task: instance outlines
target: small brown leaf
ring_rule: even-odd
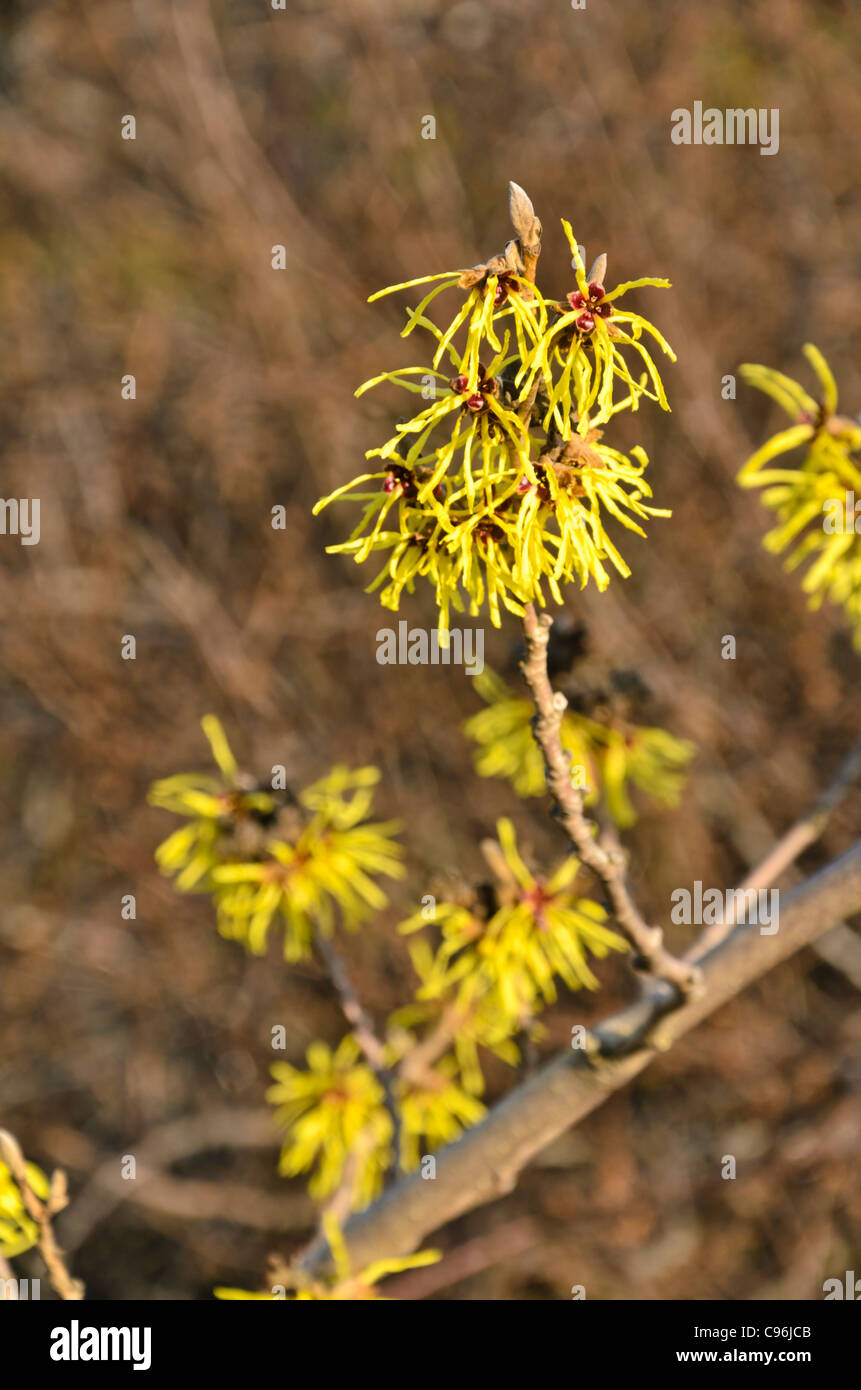
[[[470,289],[481,281],[484,277],[487,270],[486,266],[482,264],[474,267],[462,273],[457,282],[459,288]]]
[[[511,273],[518,274],[522,274],[524,269],[523,262],[520,253],[519,243],[512,239],[507,243],[504,254],[504,260],[506,264],[506,269]]]

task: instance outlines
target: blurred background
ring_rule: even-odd
[[[811,385],[800,345],[812,338],[834,365],[846,414],[861,409],[858,13],[836,0],[751,0],[744,6],[673,0],[519,4],[511,0],[294,0],[280,13],[263,0],[114,0],[3,3],[0,107],[3,496],[41,498],[41,543],[0,543],[0,817],[0,1116],[37,1163],[67,1168],[73,1199],[58,1232],[92,1298],[209,1298],[213,1283],[259,1287],[269,1251],[290,1255],[311,1235],[315,1214],[301,1184],[276,1177],[278,1139],[264,1104],[274,1024],[288,1026],[288,1061],[344,1031],[331,990],[317,969],[249,958],[216,935],[207,899],[179,898],[153,867],[153,850],[175,823],[144,800],[152,778],[208,765],[199,717],[217,711],[243,765],[264,774],[277,762],[302,786],[339,760],[380,765],[379,812],[403,818],[411,872],[387,911],[343,950],[375,1018],[409,998],[415,981],[396,924],[440,872],[479,872],[478,841],[509,813],[536,864],[550,864],[565,846],[541,802],[518,803],[506,784],[477,779],[460,725],[481,706],[462,669],[377,666],[375,632],[393,621],[363,589],[374,573],[323,549],[345,535],[349,507],[310,517],[315,498],[362,470],[363,452],[389,435],[396,398],[352,393],[368,375],[416,358],[398,297],[367,305],[379,286],[483,260],[507,240],[507,180],[525,186],[545,227],[540,280],[551,294],[572,287],[559,217],[570,218],[589,259],[607,250],[610,283],[644,274],[669,276],[673,292],[640,291],[634,305],[661,326],[679,354],[664,376],[674,413],[642,409],[613,439],[646,446],[656,502],[674,513],[623,547],[634,577],[569,598],[568,614],[587,623],[593,660],[638,672],[652,692],[647,715],[700,748],[681,808],[644,817],[628,837],[643,907],[665,920],[673,887],[732,884],[812,800],[857,734],[859,666],[839,611],[807,612],[797,579],[759,548],[770,516],[733,478],[754,446],[783,424],[777,407],[739,382],[737,400],[721,399],[721,379],[743,361],[766,361]],[[441,1232],[446,1264],[404,1278],[410,1297],[564,1299],[574,1283],[603,1299],[821,1298],[823,1280],[858,1266],[861,1208],[856,1162],[861,1134],[861,943],[852,933],[826,959],[810,950],[763,980],[540,1158],[510,1196]],[[692,104],[780,109],[780,151],[671,144],[669,114]],[[548,1053],[630,995],[625,976],[608,965],[597,997],[565,996],[546,1016]],[[809,872],[857,838],[861,800],[856,789],[801,866]],[[486,661],[516,678],[517,623],[487,630]],[[413,625],[434,625],[432,595],[421,591],[401,611]],[[137,1156],[139,1181],[118,1179],[123,1154]],[[722,1155],[737,1156],[738,1179],[720,1180]],[[137,660],[120,660],[122,635],[136,635]],[[721,660],[723,635],[737,637],[737,660]],[[274,244],[286,246],[286,271],[271,269]],[[136,376],[136,400],[120,397],[125,373]],[[136,141],[120,139],[126,114],[136,116]],[[286,507],[286,530],[269,525],[274,505]],[[493,1069],[491,1096],[516,1079]],[[127,893],[136,895],[135,921],[120,914]],[[436,139],[421,138],[424,116],[436,117]]]

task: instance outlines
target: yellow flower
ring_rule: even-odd
[[[616,302],[631,290],[646,286],[670,288],[669,280],[646,277],[622,283],[607,293],[603,283],[606,272],[606,255],[598,258],[588,276],[571,225],[563,219],[562,226],[572,252],[577,287],[567,298],[567,304],[547,305],[551,312],[550,326],[521,369],[528,387],[538,373],[549,395],[543,424],[546,429],[553,422],[563,440],[569,439],[575,419],[580,434],[606,421],[623,408],[637,409],[641,395],[658,402],[666,411],[670,408],[656,363],[642,336],[649,334],[672,362],[676,355],[658,329],[639,314],[618,307]],[[636,378],[631,373],[624,350],[628,350],[646,370]],[[614,398],[615,381],[620,381],[627,394],[620,401]]]
[[[777,433],[752,455],[737,476],[742,487],[763,487],[762,502],[777,514],[778,525],[764,537],[763,545],[774,554],[788,553],[784,566],[790,571],[810,560],[802,585],[814,610],[826,600],[842,605],[854,630],[854,644],[861,649],[861,527],[857,524],[856,499],[861,498],[861,425],[837,414],[838,396],[836,383],[826,360],[814,345],[806,344],[803,350],[820,383],[821,401],[813,399],[800,384],[770,368],[745,363],[740,369],[744,379],[772,397],[792,419],[792,426]],[[802,459],[794,468],[784,461],[774,468],[773,461],[806,445]]]
[[[36,1244],[39,1233],[38,1225],[29,1215],[18,1187],[7,1165],[0,1160],[0,1255],[6,1258],[13,1258],[25,1252]],[[26,1173],[29,1184],[36,1196],[43,1200],[48,1198],[51,1187],[46,1176],[35,1164],[26,1163]]]
[[[696,750],[690,741],[679,739],[659,727],[639,726],[623,720],[609,726],[568,708],[561,719],[560,738],[571,759],[572,773],[576,770],[586,806],[602,801],[612,820],[625,829],[638,819],[627,788],[631,783],[654,803],[668,808],[677,804],[685,783],[685,769]],[[477,692],[489,706],[465,722],[464,731],[478,746],[474,764],[479,775],[506,778],[520,797],[543,795],[546,789],[543,759],[531,729],[534,707],[529,699],[514,697],[499,677],[487,668],[474,681]]]
[[[242,785],[237,766],[220,722],[214,715],[207,715],[201,722],[221,776],[194,773],[177,775],[156,781],[147,796],[151,804],[189,818],[189,824],[176,831],[156,849],[156,859],[161,871],[168,876],[177,875],[175,887],[180,891],[209,890],[211,871],[219,861],[218,846],[237,824],[253,820],[265,823],[275,812],[276,800],[270,791],[262,787],[247,787]]]
[[[334,1053],[322,1042],[314,1042],[307,1051],[308,1070],[300,1070],[285,1062],[274,1063],[270,1071],[276,1083],[267,1090],[267,1098],[276,1108],[276,1122],[287,1131],[278,1169],[283,1176],[293,1176],[314,1169],[308,1192],[316,1201],[330,1196],[338,1187],[351,1154],[356,1166],[353,1182],[356,1205],[365,1206],[378,1194],[391,1159],[392,1122],[385,1108],[383,1088],[371,1068],[359,1060],[360,1048],[351,1034],[344,1038]]]
[[[455,923],[459,923],[467,941],[481,935],[483,927],[468,909],[447,903],[437,903],[433,921],[444,930],[443,941],[435,954],[425,939],[414,941],[410,947],[411,962],[421,983],[414,1002],[395,1011],[389,1018],[390,1038],[398,1040],[395,1049],[400,1058],[418,1043],[411,1030],[435,1024],[451,1009],[458,1022],[452,1043],[460,1084],[472,1095],[481,1095],[486,1088],[478,1050],[484,1047],[510,1066],[517,1065],[521,1054],[512,1037],[515,1026],[500,1005],[492,979],[464,954],[452,966],[452,958],[459,948],[455,943]],[[428,926],[420,911],[399,926],[399,931],[406,934]],[[531,1020],[525,1015],[520,1022],[525,1027]]]
[[[511,877],[513,891],[488,923],[488,929],[476,949],[497,980],[501,1000],[509,1013],[515,1017],[525,1001],[540,995],[548,1004],[556,999],[554,976],[558,976],[570,989],[598,987],[598,981],[588,965],[588,954],[601,959],[612,950],[627,951],[627,942],[603,925],[608,915],[598,903],[569,891],[581,868],[578,860],[571,856],[546,880],[534,876],[519,856],[512,822],[502,818],[497,824],[498,843]]]
[[[149,794],[152,803],[191,818],[190,823],[169,837],[155,853],[163,873],[176,876],[179,891],[205,890],[213,893],[219,932],[227,938],[242,941],[253,954],[265,954],[271,924],[278,918],[284,930],[284,956],[292,962],[308,957],[316,928],[330,936],[339,913],[344,926],[353,930],[374,911],[384,907],[388,900],[376,880],[377,876],[403,877],[402,848],[392,837],[401,828],[397,822],[365,823],[380,772],[374,767],[350,769],[341,765],[301,794],[297,805],[288,792],[275,793],[257,785],[246,790],[218,721],[211,715],[202,722],[222,774],[221,779],[202,774],[181,775],[156,783]]]
[[[497,352],[503,351],[498,325],[513,328],[520,358],[525,358],[530,347],[539,340],[546,325],[546,312],[543,299],[534,286],[523,279],[523,266],[516,243],[511,241],[503,254],[467,271],[446,272],[422,277],[384,289],[369,297],[369,302],[419,285],[434,284],[416,308],[407,312],[407,324],[400,336],[407,337],[419,325],[438,340],[433,362],[435,370],[446,356],[453,360],[459,372],[465,375],[470,391],[475,391],[478,385],[480,352],[486,343]],[[445,329],[441,330],[427,316],[426,311],[441,293],[455,287],[469,292]],[[465,348],[459,356],[452,343],[463,328],[466,332]],[[427,369],[411,368],[409,372],[422,373]]]
[[[495,1017],[505,1019],[509,1033],[526,1027],[542,1004],[555,1001],[557,976],[571,989],[599,987],[587,961],[590,954],[601,959],[612,950],[627,951],[627,943],[604,925],[607,915],[601,905],[570,891],[581,866],[576,858],[568,857],[547,880],[531,874],[520,857],[512,824],[504,818],[497,823],[498,846],[489,845],[498,885],[496,891],[497,907],[485,922],[470,910],[451,904],[437,904],[435,914],[443,938],[435,955],[419,952],[413,958],[423,981],[418,998],[433,998],[454,989],[459,1004],[467,1006],[476,1000],[495,1011]],[[411,932],[426,924],[419,913],[401,925],[400,931]],[[479,1036],[478,1041],[493,1045],[493,1034],[488,1040]]]
[[[544,795],[546,788],[543,758],[530,725],[536,711],[530,699],[513,696],[504,681],[488,667],[473,679],[475,691],[487,702],[487,708],[466,720],[463,726],[465,734],[479,746],[475,756],[475,769],[481,777],[503,777],[511,783],[517,795],[523,798]],[[597,769],[590,740],[581,728],[578,717],[569,711],[563,717],[560,732],[562,745],[570,754],[572,767],[583,767],[585,803],[592,804],[597,798]]]
[[[590,726],[599,764],[602,794],[608,813],[620,828],[628,828],[636,822],[637,814],[628,793],[628,783],[634,785],[656,805],[671,808],[677,805],[686,781],[685,769],[696,751],[695,745],[689,741],[679,739],[661,728],[631,725],[621,728],[599,725],[592,721],[583,721]]]
[[[349,554],[360,565],[376,554],[385,562],[368,589],[394,611],[422,579],[434,586],[442,642],[452,610],[477,616],[486,605],[491,623],[499,628],[503,609],[521,617],[526,603],[562,602],[562,585],[593,579],[602,591],[610,581],[610,566],[625,577],[631,572],[605,526],[608,519],[643,537],[643,521],[670,513],[650,505],[651,491],[643,476],[649,459],[638,445],[626,455],[603,441],[598,425],[645,396],[669,408],[656,366],[642,336],[649,333],[672,358],[671,350],[657,330],[642,317],[618,307],[619,296],[640,284],[667,284],[653,279],[630,282],[605,295],[603,287],[586,281],[576,247],[578,287],[573,297],[595,299],[594,317],[581,308],[550,304],[523,277],[519,241],[501,256],[469,272],[425,278],[393,289],[431,282],[435,285],[408,318],[405,335],[420,325],[437,340],[432,367],[411,366],[379,374],[359,388],[358,394],[385,382],[422,396],[424,404],[383,444],[367,453],[384,465],[343,484],[315,504],[315,514],[341,498],[362,504],[362,513],[347,539],[328,546],[329,553]],[[445,330],[438,329],[424,312],[439,293],[458,284],[469,296]],[[516,201],[533,236],[541,232],[527,198],[519,193]],[[631,377],[625,353],[646,365],[641,381]],[[629,394],[614,400],[613,386],[619,378]],[[446,380],[439,366],[444,360],[455,374]],[[454,347],[463,331],[466,345]]]
[[[268,843],[268,858],[263,862],[221,864],[212,871],[219,931],[228,939],[242,941],[253,954],[265,954],[270,928],[278,915],[284,934],[284,955],[289,962],[304,959],[310,954],[315,926],[328,936],[334,931],[338,910],[344,927],[354,931],[368,916],[386,906],[389,899],[370,874],[403,877],[402,850],[389,836],[400,827],[398,822],[365,825],[344,831],[312,824],[302,832],[295,844],[273,840]]]
[[[454,1056],[444,1058],[426,1073],[420,1082],[412,1082],[404,1088],[400,1100],[400,1110],[402,1121],[402,1168],[411,1169],[418,1165],[421,1156],[457,1139],[465,1129],[479,1122],[486,1112],[483,1104],[457,1081],[458,1065]]]

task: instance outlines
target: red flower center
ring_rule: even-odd
[[[594,330],[597,317],[606,318],[610,316],[612,312],[611,306],[603,302],[606,292],[603,286],[596,282],[590,282],[587,293],[577,290],[568,295],[568,300],[572,308],[582,310],[575,321],[576,327],[586,335],[591,334]]]
[[[464,408],[474,414],[478,414],[487,407],[487,398],[497,393],[497,383],[495,378],[487,376],[486,371],[483,365],[479,365],[477,386],[475,391],[470,393],[464,403]],[[466,375],[461,374],[451,380],[451,389],[457,394],[465,395],[469,389],[469,381]]]

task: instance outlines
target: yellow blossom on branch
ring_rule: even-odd
[[[39,1236],[39,1227],[29,1214],[21,1193],[7,1165],[0,1160],[0,1257],[13,1258],[24,1253],[35,1245]],[[46,1201],[50,1193],[50,1183],[46,1176],[34,1163],[26,1162],[26,1180],[38,1198]]]
[[[575,256],[577,286],[565,303],[547,300],[525,275],[520,242],[510,242],[504,255],[469,271],[425,277],[379,292],[385,294],[431,282],[432,287],[408,317],[404,335],[422,327],[435,342],[432,364],[379,373],[357,391],[391,384],[423,398],[419,410],[399,423],[390,439],[367,454],[383,466],[341,484],[317,503],[314,513],[347,498],[363,508],[348,538],[326,548],[363,564],[376,555],[384,563],[369,587],[393,611],[422,579],[434,588],[442,643],[453,611],[477,615],[486,607],[492,624],[500,627],[503,609],[522,617],[526,603],[561,603],[566,583],[608,585],[612,568],[624,578],[631,571],[611,534],[614,525],[644,537],[644,522],[670,513],[653,505],[645,475],[649,459],[638,445],[625,454],[603,439],[600,426],[646,397],[670,408],[648,340],[675,357],[659,331],[642,316],[619,305],[622,295],[642,285],[666,286],[669,282],[650,278],[628,282],[608,292],[600,282],[587,278],[569,223],[562,223]],[[446,328],[439,328],[427,315],[443,292],[458,289],[467,295]],[[518,221],[541,232],[526,196],[513,185]],[[592,270],[603,277],[606,256]]]
[[[853,630],[855,645],[861,650],[861,526],[858,503],[861,498],[861,424],[837,413],[838,397],[836,382],[824,357],[812,343],[802,348],[819,381],[820,399],[815,399],[798,383],[778,371],[759,365],[744,364],[740,369],[744,379],[773,398],[794,422],[772,437],[751,456],[737,476],[741,487],[763,489],[762,502],[776,514],[778,525],[766,535],[762,544],[775,555],[788,552],[784,567],[791,571],[807,563],[801,589],[809,596],[809,607],[816,609],[826,600],[843,606]],[[793,466],[784,456],[804,450]]]
[[[274,1063],[271,1069],[274,1083],[267,1092],[267,1098],[275,1107],[276,1123],[287,1132],[278,1168],[283,1176],[293,1176],[314,1169],[308,1192],[316,1200],[322,1200],[335,1192],[351,1154],[359,1154],[353,1184],[358,1206],[367,1205],[378,1193],[391,1158],[392,1122],[385,1108],[383,1089],[373,1071],[360,1059],[360,1049],[352,1036],[346,1036],[334,1052],[322,1042],[314,1042],[307,1050],[307,1069],[296,1068],[285,1062]]]
[[[241,941],[253,954],[264,954],[273,923],[278,922],[283,932],[285,958],[294,962],[310,955],[315,929],[331,936],[338,920],[352,930],[388,901],[376,879],[403,877],[403,849],[393,837],[401,829],[398,822],[367,822],[379,773],[374,767],[351,769],[341,766],[294,798],[288,791],[277,792],[241,778],[219,722],[211,715],[202,722],[222,774],[220,778],[205,774],[185,774],[155,783],[149,798],[156,805],[187,817],[190,823],[172,835],[155,852],[161,871],[174,877],[179,891],[207,891],[213,893],[219,931],[227,938]]]
[[[635,787],[657,806],[675,807],[685,784],[685,770],[695,752],[695,745],[660,728],[638,725],[626,719],[608,725],[569,707],[561,719],[560,736],[587,806],[602,802],[608,814],[620,828],[627,828],[638,819],[628,788]],[[534,707],[529,699],[514,696],[498,675],[487,669],[473,680],[478,694],[487,702],[487,707],[466,721],[463,730],[476,744],[475,767],[480,776],[499,777],[509,780],[520,797],[544,795],[546,788],[543,760],[531,729]]]
[[[572,890],[581,864],[574,856],[565,859],[547,879],[533,874],[520,856],[512,823],[504,818],[497,823],[498,846],[488,845],[498,881],[496,910],[484,921],[475,912],[450,904],[438,904],[435,915],[442,937],[435,955],[421,960],[423,983],[417,998],[430,998],[454,990],[458,1003],[464,1007],[478,996],[492,1003],[508,1022],[509,1033],[524,1028],[543,1005],[555,1001],[557,977],[570,989],[597,988],[598,982],[589,965],[589,956],[604,958],[611,950],[627,951],[626,942],[606,926],[607,914],[600,905]],[[419,913],[401,925],[400,931],[410,933],[427,925]]]

